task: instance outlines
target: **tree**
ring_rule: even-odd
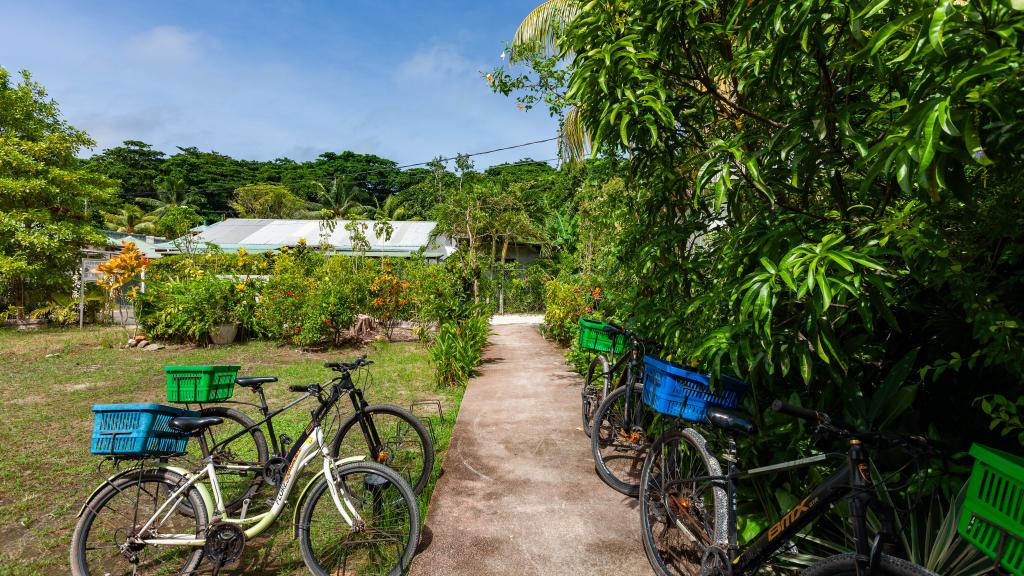
[[[234,199],[229,205],[244,218],[290,218],[296,216],[301,211],[303,203],[300,199],[291,193],[286,186],[271,184],[254,184],[238,188],[235,192]]]
[[[157,189],[157,184],[166,156],[162,151],[152,149],[149,144],[135,140],[126,140],[122,145],[105,150],[84,162],[87,168],[120,182],[120,197],[130,202],[142,197],[155,197]]]
[[[6,69],[0,68],[0,283],[23,310],[32,291],[48,292],[71,286],[71,272],[79,266],[79,249],[89,245],[104,245],[105,239],[92,223],[97,210],[113,200],[116,194],[116,184],[102,176],[83,170],[74,157],[80,150],[95,145],[86,133],[71,126],[62,119],[57,103],[48,98],[44,88],[33,80],[27,71],[21,72],[21,81],[14,85]]]

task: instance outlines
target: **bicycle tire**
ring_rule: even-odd
[[[620,493],[634,497],[638,496],[643,463],[650,443],[646,432],[653,416],[642,402],[642,384],[627,386],[623,382],[605,398],[595,413],[591,443],[596,470],[604,482]],[[633,394],[629,401],[636,410],[630,415],[625,414],[626,393]],[[627,372],[623,374],[623,379],[628,379]]]
[[[696,430],[673,428],[660,435],[652,444],[644,463],[642,474],[639,500],[644,550],[652,567],[659,576],[680,576],[699,573],[705,552],[711,545],[727,543],[728,497],[724,487],[709,480],[685,482],[684,479],[722,475],[721,466],[707,448],[705,440]]]
[[[115,565],[132,565],[123,555],[119,547],[126,535],[137,528],[134,519],[142,502],[142,487],[144,483],[155,485],[145,492],[147,501],[153,496],[153,511],[145,517],[150,517],[159,505],[157,501],[161,486],[166,486],[168,496],[174,487],[184,483],[185,479],[182,475],[166,469],[150,469],[118,477],[99,490],[87,504],[77,522],[72,536],[70,550],[70,567],[73,576],[98,576],[115,573],[131,573],[130,569],[114,570]],[[204,503],[196,488],[192,487],[188,491],[185,501],[178,505],[178,511],[166,517],[164,522],[179,519],[185,527],[193,523],[197,539],[202,539],[209,525],[209,521]],[[170,554],[178,553],[182,555],[182,568],[173,574],[193,574],[203,558],[203,549],[178,546],[169,546],[160,548]],[[112,529],[112,543],[105,546],[88,546],[94,527]],[[135,514],[130,516],[117,512],[111,504],[116,498],[131,498],[133,493],[139,496],[135,502]],[[151,572],[133,572],[137,574],[172,574],[166,571],[166,560],[158,559]],[[146,546],[134,552],[138,554],[154,547]],[[125,528],[115,524],[118,520],[126,522]],[[188,514],[182,513],[185,508],[190,509]],[[191,533],[193,529],[181,528]],[[110,514],[103,514],[109,508]],[[92,556],[86,552],[96,552]],[[110,551],[104,555],[103,550]]]
[[[388,404],[367,405],[363,413],[373,421],[375,415],[387,415],[399,419],[393,430],[385,426],[377,426],[385,419],[379,418],[374,421],[374,425],[380,435],[393,433],[404,437],[389,436],[389,441],[382,438],[382,442],[391,447],[384,461],[374,458],[369,442],[358,425],[358,419],[356,414],[351,415],[340,427],[331,444],[331,458],[345,457],[362,454],[366,455],[373,461],[387,465],[400,473],[412,487],[415,494],[420,494],[425,487],[432,473],[435,459],[435,451],[431,437],[423,423],[411,413],[400,407]],[[405,422],[415,434],[414,439],[406,430],[403,434],[400,422]],[[344,443],[347,450],[341,450]],[[419,448],[413,449],[413,443]],[[357,434],[358,438],[350,434]],[[360,452],[357,448],[364,448]]]
[[[828,557],[812,565],[801,572],[801,576],[857,576],[856,555],[852,553],[847,553]],[[906,560],[882,554],[878,575],[883,576],[937,576],[934,572]]]
[[[582,423],[585,434],[590,438],[592,431],[594,414],[603,399],[604,391],[610,388],[610,378],[608,361],[603,354],[599,354],[590,362],[585,382],[581,390],[582,410]],[[596,378],[598,368],[601,372],[600,381]]]
[[[332,474],[337,480],[346,483],[352,501],[360,506],[359,513],[365,523],[361,530],[354,531],[342,520],[328,489],[328,477],[321,477],[312,488],[299,513],[297,532],[302,558],[310,572],[317,576],[324,576],[335,573],[350,574],[386,574],[390,576],[400,576],[409,568],[419,542],[420,530],[420,514],[417,499],[408,483],[395,470],[374,462],[355,462],[335,468]],[[350,567],[347,553],[340,570],[335,567],[324,568],[324,559],[318,557],[313,541],[312,528],[324,522],[314,520],[317,504],[322,501],[326,510],[323,515],[338,519],[340,528],[328,529],[323,534],[329,539],[357,534],[389,534],[387,528],[396,526],[403,534],[398,543],[401,547],[393,566],[387,561],[377,570],[364,564],[375,561],[373,552],[358,554],[354,561],[357,565]],[[387,483],[379,483],[375,489],[367,488],[366,479],[374,476],[384,478]],[[369,544],[368,537],[363,537],[362,541],[350,542],[357,544]],[[365,474],[362,484],[354,476],[360,473]],[[383,509],[386,504],[396,514],[389,514]],[[341,546],[331,543],[331,551],[340,550]]]
[[[246,499],[253,501],[265,482],[264,470],[269,458],[269,449],[264,435],[260,427],[246,414],[236,409],[222,406],[201,408],[200,416],[214,416],[224,419],[224,423],[206,428],[201,434],[206,440],[205,446],[196,439],[194,444],[200,446],[203,458],[210,456],[209,448],[215,445],[217,438],[226,438],[242,430],[250,431],[219,449],[214,459],[214,464],[225,505],[226,512],[238,512]],[[247,466],[248,470],[240,471],[228,466]],[[252,439],[252,445],[248,445],[248,439]],[[237,477],[241,478],[237,481],[232,481]],[[245,479],[251,476],[251,481]]]

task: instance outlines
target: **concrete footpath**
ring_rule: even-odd
[[[560,351],[542,338],[534,324],[495,324],[480,376],[469,381],[439,481],[432,497],[420,553],[413,562],[413,576],[454,575],[647,575],[652,573],[641,544],[637,502],[608,488],[595,473],[588,439],[582,430],[580,420],[580,378],[567,367]]]

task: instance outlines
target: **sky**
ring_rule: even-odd
[[[503,63],[499,56],[521,20],[541,0],[461,1],[307,1],[249,2],[226,0],[151,2],[0,0],[0,65],[11,72],[27,68],[59,104],[66,119],[98,142],[91,154],[129,139],[142,140],[169,154],[179,146],[194,146],[244,159],[269,160],[282,157],[309,161],[325,151],[371,153],[405,164],[551,138],[558,126],[543,107],[523,113],[513,99],[491,93],[482,74]],[[557,155],[554,141],[474,158],[478,168],[528,157],[544,161]]]

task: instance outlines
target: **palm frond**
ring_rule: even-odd
[[[558,44],[558,38],[561,32],[580,12],[582,4],[579,0],[546,0],[527,15],[517,29],[512,42],[513,50],[509,60],[514,62],[517,58],[517,48],[531,47],[539,49],[542,54],[550,56],[559,55],[562,50]]]
[[[562,160],[570,164],[575,164],[584,160],[592,149],[592,136],[583,123],[580,108],[574,106],[569,109],[561,123],[558,139],[559,154]]]

